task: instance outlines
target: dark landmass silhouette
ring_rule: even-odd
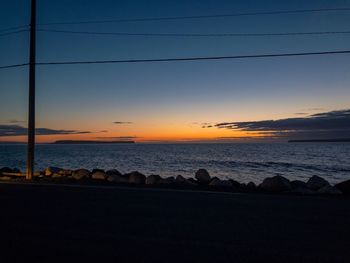
[[[312,139],[296,140],[290,140],[287,142],[292,143],[302,143],[307,142],[305,143],[310,142],[321,142],[319,143],[326,142],[350,142],[350,138],[341,138],[339,139]]]
[[[131,143],[135,143],[135,141],[128,140],[114,141],[100,141],[82,140],[58,140],[51,144],[120,144]]]

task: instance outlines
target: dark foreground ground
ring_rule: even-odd
[[[59,186],[17,185],[0,184],[0,227],[0,262],[165,262],[337,262],[350,262],[350,198],[286,196],[281,196],[258,194],[235,194],[129,188],[86,188]]]

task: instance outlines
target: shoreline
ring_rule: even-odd
[[[306,195],[320,195],[341,196],[350,195],[350,180],[345,181],[332,185],[326,180],[318,176],[314,175],[306,182],[298,180],[291,181],[282,176],[266,177],[259,185],[253,182],[245,183],[241,183],[232,179],[220,179],[217,177],[213,177],[204,169],[200,169],[195,173],[194,177],[186,178],[180,175],[173,177],[164,177],[154,174],[147,176],[137,171],[124,174],[115,169],[106,171],[101,169],[95,169],[91,171],[86,169],[71,170],[55,167],[47,167],[44,171],[36,172],[33,179],[30,183],[80,185],[98,185],[128,187],[150,187],[162,189],[177,189],[185,191],[193,190],[196,191],[206,191],[240,193],[264,193],[283,194]],[[0,181],[8,182],[29,183],[25,179],[25,174],[16,169],[4,167],[0,169]]]

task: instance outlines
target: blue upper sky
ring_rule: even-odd
[[[59,66],[39,66],[37,73],[37,119],[39,127],[96,131],[107,130],[109,135],[153,137],[149,135],[155,133],[160,137],[171,138],[171,130],[181,130],[174,138],[186,137],[193,123],[250,121],[291,117],[296,113],[313,114],[316,107],[320,111],[329,111],[349,108],[350,55],[334,55],[330,56],[193,62],[141,64]],[[218,56],[248,54],[345,50],[350,49],[350,34],[313,36],[217,37],[196,37],[94,36],[44,32],[38,32],[37,62],[58,61],[152,58],[198,56]],[[61,22],[136,18],[222,14],[284,10],[350,7],[350,1],[341,0],[327,1],[209,1],[167,0],[157,1],[73,0],[38,0],[38,24]],[[322,31],[350,31],[350,11],[274,15],[138,22],[37,26],[42,29],[109,32],[150,33],[271,33]],[[27,94],[27,69],[0,70],[1,109],[0,122],[5,123],[11,120],[26,120]],[[0,65],[22,63],[28,60],[28,33],[21,33],[15,35],[0,37]],[[0,30],[29,23],[30,0],[3,0],[0,4]],[[112,126],[114,121],[133,122],[126,127]]]

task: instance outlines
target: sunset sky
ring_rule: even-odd
[[[134,140],[138,142],[169,141],[233,141],[279,138],[307,138],[350,137],[350,54],[338,55],[215,61],[144,63],[134,64],[77,65],[37,66],[37,127],[42,128],[37,137],[38,143],[72,139],[83,140]],[[108,32],[141,33],[188,33],[203,34],[236,33],[270,33],[336,31],[350,31],[350,11],[195,19],[65,25],[39,25],[54,22],[62,22],[225,14],[285,10],[350,7],[350,1],[341,0],[279,1],[213,1],[164,0],[158,1],[72,0],[38,0],[38,29]],[[178,37],[88,35],[38,31],[37,62],[167,58],[174,57],[219,56],[350,50],[350,34],[247,37]],[[27,115],[28,69],[24,68],[0,70],[0,141],[25,141]],[[0,66],[28,62],[28,32],[24,32],[0,37]],[[0,30],[29,24],[29,0],[1,0],[0,5]],[[260,121],[279,120],[273,124]]]

